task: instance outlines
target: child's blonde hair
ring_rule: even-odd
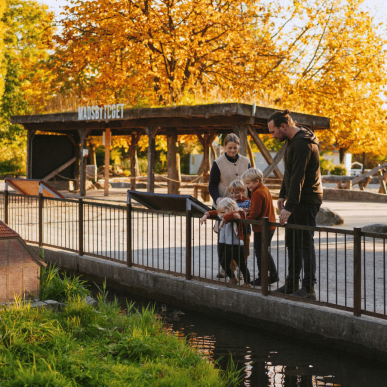
[[[263,173],[258,169],[254,168],[251,168],[246,171],[245,171],[241,177],[242,180],[254,181],[259,180],[261,183],[263,180]]]
[[[238,211],[239,209],[236,202],[230,198],[223,198],[219,203],[217,207],[217,211],[219,212],[222,209],[228,210],[232,212]]]
[[[241,192],[245,192],[246,190],[246,188],[241,180],[235,180],[231,182],[228,188],[229,193],[230,192],[232,191]]]

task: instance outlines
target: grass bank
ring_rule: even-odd
[[[97,310],[83,302],[82,297],[78,298],[69,302],[63,310],[57,313],[41,308],[32,308],[19,302],[9,309],[3,308],[0,312],[0,386],[15,387],[22,387],[113,386],[233,386],[237,384],[234,370],[223,372],[203,358],[184,341],[162,330],[162,322],[154,315],[153,310],[145,309],[140,312],[129,306],[127,311],[121,311],[117,302],[109,303],[101,296]]]

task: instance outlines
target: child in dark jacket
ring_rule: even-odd
[[[261,171],[252,167],[244,173],[241,178],[251,193],[251,205],[250,212],[246,219],[259,220],[265,217],[268,217],[270,222],[276,222],[272,196],[271,196],[269,189],[263,184],[263,175]],[[257,286],[261,286],[261,262],[262,232],[260,225],[253,225],[254,237],[254,247],[257,260],[258,272],[258,277],[250,284]],[[275,283],[279,280],[276,266],[270,252],[269,253],[269,284]],[[275,226],[271,226],[269,233],[269,247],[275,230]]]
[[[244,236],[244,229],[243,225],[235,224],[232,220],[245,219],[245,214],[243,210],[239,209],[236,202],[229,198],[224,198],[219,202],[217,210],[206,212],[204,216],[201,219],[201,224],[204,224],[208,218],[214,219],[218,217],[221,218],[221,222],[219,226],[219,247],[218,245],[219,256],[222,257],[220,264],[230,279],[229,282],[233,284],[237,284],[238,280],[230,266],[233,259],[234,259],[242,272],[244,277],[244,282],[247,287],[251,287],[250,282],[250,274],[245,261],[244,254],[244,248],[243,244]]]

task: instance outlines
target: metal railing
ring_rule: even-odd
[[[26,242],[53,247],[110,260],[148,270],[204,281],[221,283],[231,287],[227,278],[217,278],[221,267],[218,255],[218,235],[212,231],[216,220],[209,220],[201,226],[199,217],[188,210],[184,213],[153,210],[117,202],[100,202],[88,199],[57,199],[40,196],[25,196],[9,192],[0,192],[0,218],[19,234]],[[236,220],[237,225],[258,225],[262,226],[261,241],[262,249],[261,286],[254,285],[246,290],[318,304],[350,311],[357,316],[364,314],[387,319],[386,258],[386,234],[363,232],[358,228],[349,230],[327,227],[316,227],[289,225],[282,226],[264,219],[259,221]],[[289,254],[294,257],[298,248],[305,243],[303,238],[310,238],[309,249],[315,248],[316,282],[314,286],[317,300],[309,300],[275,292],[289,276]],[[254,247],[251,243],[246,262],[252,281],[259,276]],[[269,271],[269,261],[270,253],[278,270],[279,280],[272,283]],[[237,285],[244,285],[243,276],[236,270]],[[236,252],[235,261],[240,263],[245,258],[243,253]],[[275,228],[271,245],[269,234],[270,228]],[[305,274],[302,268],[299,279],[304,278]],[[311,256],[312,252],[305,251],[306,256]]]

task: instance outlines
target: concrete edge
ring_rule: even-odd
[[[241,322],[254,327],[272,330],[282,334],[294,336],[326,346],[332,347],[356,353],[387,362],[387,320],[379,319],[367,316],[354,317],[352,313],[331,308],[284,299],[271,296],[265,297],[258,293],[236,289],[194,280],[189,281],[182,278],[135,268],[130,268],[122,264],[88,256],[80,256],[76,254],[53,249],[44,248],[45,261],[56,264],[63,269],[81,274],[86,278],[101,282],[106,278],[108,285],[157,300],[183,307],[189,308],[230,320]],[[30,245],[31,249],[38,251],[39,247]]]
[[[367,191],[351,190],[340,189],[330,188],[323,188],[323,200],[340,201],[368,202],[379,203],[387,203],[387,195]]]

